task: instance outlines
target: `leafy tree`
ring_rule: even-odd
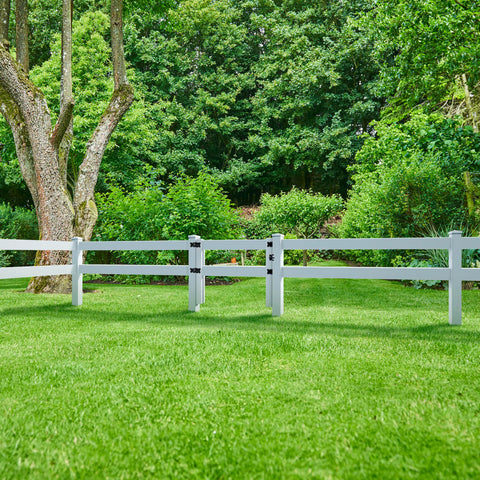
[[[73,127],[72,116],[74,105],[72,77],[72,0],[62,0],[62,21],[60,109],[56,124],[52,127],[52,117],[43,92],[29,78],[28,8],[26,0],[17,0],[15,16],[16,35],[15,48],[16,60],[10,55],[8,29],[0,30],[0,110],[12,130],[19,164],[35,206],[41,238],[51,240],[66,240],[77,234],[89,240],[97,217],[97,211],[94,200],[94,191],[103,154],[113,131],[133,101],[133,90],[127,80],[123,49],[122,0],[111,0],[110,24],[114,88],[110,100],[86,146],[86,151],[78,171],[78,175],[71,196],[67,188],[69,154],[73,139]],[[65,291],[68,287],[68,279],[63,277],[32,279],[29,289],[33,291]],[[67,261],[67,252],[39,252],[37,264],[54,264]],[[0,11],[0,24],[9,26],[10,20],[10,1],[2,0]]]
[[[251,184],[257,176],[255,172],[255,163],[245,149],[248,130],[247,119],[251,117],[251,105],[249,99],[255,92],[255,80],[251,72],[251,67],[259,57],[256,35],[249,30],[245,2],[234,4],[229,0],[210,1],[186,0],[166,14],[145,20],[142,13],[132,17],[132,21],[126,29],[126,46],[127,58],[138,69],[143,82],[148,88],[147,98],[154,106],[154,111],[159,131],[157,145],[160,161],[168,174],[175,175],[180,173],[195,174],[206,166],[215,172],[236,171],[236,176],[222,182],[231,190]]]
[[[254,202],[262,190],[279,191],[294,185],[331,191],[346,190],[346,168],[361,144],[358,133],[367,129],[368,122],[378,115],[381,101],[370,93],[368,85],[376,75],[376,68],[369,59],[370,42],[364,31],[356,26],[352,20],[370,8],[368,2],[359,1],[341,5],[322,2],[313,5],[308,1],[276,2],[268,0],[219,0],[215,2],[204,0],[185,0],[169,11],[158,16],[133,15],[126,29],[126,56],[137,70],[148,90],[147,98],[153,105],[159,132],[157,146],[160,161],[167,173],[185,172],[193,175],[205,166],[217,176],[226,190],[239,201]]]
[[[286,177],[293,177],[300,187],[313,187],[325,191],[346,193],[346,167],[353,159],[362,142],[358,133],[367,130],[369,122],[378,116],[381,103],[369,90],[370,83],[376,78],[377,70],[370,60],[371,42],[367,32],[355,26],[355,19],[370,9],[371,2],[356,1],[343,3],[331,2],[285,1],[268,13],[254,15],[256,25],[264,30],[264,53],[254,68],[258,79],[259,87],[253,100],[255,117],[257,125],[249,140],[257,147],[265,174],[271,182],[280,186]]]
[[[480,3],[476,1],[465,2],[458,0],[421,0],[414,2],[406,0],[378,0],[369,15],[364,18],[362,24],[372,32],[372,38],[376,38],[375,47],[375,57],[380,67],[380,79],[377,86],[379,94],[389,97],[389,108],[386,113],[395,118],[403,118],[418,104],[431,111],[442,109],[449,114],[462,114],[466,123],[478,130],[480,101],[478,97],[480,92],[480,44],[478,40],[478,32],[480,24]]]

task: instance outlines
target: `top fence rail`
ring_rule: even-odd
[[[449,237],[413,237],[409,238],[361,238],[339,239],[282,239],[282,246],[284,250],[423,250],[449,250],[451,241]],[[190,250],[189,240],[163,240],[161,241],[87,241],[81,242],[81,251],[151,251],[174,250]],[[72,241],[19,240],[10,239],[0,239],[0,250],[30,251],[37,250],[72,251]],[[202,249],[207,250],[266,250],[269,239],[261,240],[248,240],[202,240]],[[462,249],[480,249],[480,237],[460,237],[460,245]]]
[[[442,238],[376,238],[334,239],[284,239],[282,243],[284,250],[298,249],[310,250],[414,250],[443,249],[448,250],[450,246],[450,239],[446,237]]]
[[[0,250],[27,251],[45,250],[56,251],[72,251],[72,241],[56,241],[34,240],[0,239]]]

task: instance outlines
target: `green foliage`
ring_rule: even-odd
[[[376,89],[379,95],[388,97],[389,108],[386,113],[394,118],[403,118],[413,108],[420,104],[425,108],[436,111],[447,103],[455,108],[466,97],[463,89],[459,87],[459,77],[465,73],[470,89],[476,89],[477,95],[480,78],[480,44],[478,40],[478,32],[480,16],[480,6],[478,1],[470,1],[418,0],[414,2],[407,0],[378,0],[370,14],[363,17],[362,26],[372,32],[372,39],[375,39],[373,60],[379,64],[380,76]]]
[[[194,175],[206,166],[212,171],[221,172],[232,169],[236,172],[230,182],[222,181],[226,187],[230,183],[234,186],[252,182],[258,175],[255,164],[243,165],[248,131],[247,121],[251,114],[250,98],[255,92],[255,82],[251,72],[251,65],[258,57],[258,40],[249,29],[248,19],[243,2],[233,5],[229,0],[222,0],[218,2],[187,0],[164,15],[150,17],[146,22],[143,13],[132,16],[130,25],[126,25],[125,33],[127,58],[136,66],[143,81],[148,87],[147,99],[155,106],[153,111],[159,132],[156,146],[161,164],[169,173],[175,175],[183,173]]]
[[[99,219],[94,236],[96,240],[185,240],[190,235],[198,235],[206,239],[223,239],[236,238],[240,233],[237,215],[230,202],[220,189],[216,179],[202,171],[196,178],[182,176],[164,192],[159,186],[150,186],[144,183],[140,184],[134,192],[128,193],[118,187],[113,187],[109,193],[97,194],[96,200],[99,213]],[[182,263],[186,261],[185,252],[115,252],[112,260],[124,263],[150,264],[161,263]]]
[[[392,265],[400,267],[432,267],[449,268],[449,250],[426,250],[412,252],[409,257],[402,256],[398,256],[392,261]],[[430,228],[427,233],[427,237],[448,237],[450,231],[460,229],[465,237],[476,236],[476,232],[472,231],[468,226],[456,225],[453,223],[447,226],[442,226],[439,231],[434,227]],[[462,268],[480,268],[480,250],[468,249],[462,250]],[[446,290],[448,287],[448,281],[422,280],[414,280],[407,282],[412,284],[415,288],[434,287],[443,286]]]
[[[149,2],[145,0],[125,1],[125,50],[129,68],[128,75],[136,93],[136,101],[112,136],[101,167],[98,189],[104,193],[110,185],[121,185],[131,192],[137,178],[144,175],[148,165],[155,167],[157,178],[167,183],[180,174],[195,175],[204,168],[214,175],[235,203],[257,203],[261,192],[277,193],[294,185],[324,192],[346,192],[347,168],[363,141],[357,132],[368,130],[368,122],[378,116],[381,102],[368,88],[377,75],[377,66],[369,60],[372,44],[368,30],[355,24],[354,20],[373,7],[367,0],[339,3],[310,1],[280,2],[257,0],[197,0]],[[108,102],[112,86],[107,10],[108,4],[83,0],[75,2],[73,33],[74,79],[74,140],[71,152],[70,181],[75,180],[86,144]],[[55,122],[59,110],[61,5],[59,1],[34,0],[31,5],[31,78],[44,90]],[[0,169],[0,196],[23,205],[29,200],[14,157],[8,160],[9,172]],[[12,137],[2,132],[7,128],[2,120],[0,124],[0,141],[14,151]]]
[[[214,239],[218,238],[229,239],[234,238],[239,235],[238,219],[236,211],[232,207],[231,203],[219,187],[218,181],[208,174],[202,172],[195,178],[183,176],[176,183],[171,185],[166,194],[166,202],[168,221],[166,228],[166,239],[186,239],[189,235],[196,234],[205,239]]]
[[[480,135],[474,133],[470,127],[463,128],[451,120],[417,114],[404,124],[387,125],[383,123],[376,124],[377,138],[367,138],[362,149],[357,156],[353,179],[355,183],[350,193],[345,214],[338,233],[343,237],[397,237],[424,236],[433,228],[438,230],[447,225],[466,225],[469,220],[465,199],[464,171],[474,171],[480,169],[480,163],[477,153],[480,147]],[[357,253],[357,257],[361,262],[388,265],[394,256],[391,252],[365,252]]]
[[[39,236],[37,220],[34,212],[25,208],[19,207],[14,208],[7,204],[0,203],[0,238],[7,239],[31,239],[38,240]],[[0,251],[0,267],[11,266],[22,266],[34,264],[35,252],[17,251]]]
[[[2,117],[0,117],[0,144],[1,149],[0,154],[0,198],[12,205],[26,206],[31,204],[31,196],[22,177],[16,154],[13,136],[9,127]]]
[[[266,11],[261,9],[252,14],[253,23],[261,30],[265,48],[254,69],[260,87],[252,100],[254,117],[258,125],[248,138],[256,147],[270,181],[280,185],[286,174],[294,179],[292,183],[303,188],[311,187],[326,192],[346,192],[346,166],[351,163],[362,142],[357,132],[367,130],[368,123],[378,115],[381,103],[371,92],[369,86],[376,77],[377,70],[370,58],[372,43],[367,31],[356,26],[354,20],[372,8],[371,1],[342,2],[315,2],[301,0],[293,2],[277,2],[276,7]]]
[[[338,195],[326,196],[309,191],[293,188],[290,192],[277,195],[264,194],[261,198],[260,208],[255,215],[254,222],[265,232],[269,232],[268,236],[274,233],[293,234],[300,238],[316,238],[320,236],[320,229],[330,217],[339,214],[343,207],[343,200]]]
[[[294,185],[325,191],[345,190],[346,174],[345,168],[363,142],[356,133],[378,115],[380,101],[369,92],[368,85],[376,75],[376,68],[369,60],[369,39],[349,21],[371,7],[368,1],[349,2],[342,6],[306,1],[288,2],[219,0],[214,2],[203,0],[186,0],[165,14],[145,16],[142,12],[132,16],[125,32],[127,56],[148,89],[147,98],[154,106],[153,113],[159,133],[156,147],[161,165],[170,173],[184,172],[193,174],[205,167],[215,174],[232,197],[243,202],[255,202],[261,191],[277,192]]]
[[[51,53],[51,42],[53,37],[61,32],[61,20],[62,0],[32,0],[29,4],[29,34],[30,38],[29,45],[29,49],[30,63],[31,67],[40,65],[50,57]],[[87,12],[91,12],[101,10],[107,15],[109,8],[105,2],[97,2],[97,0],[76,0],[73,4],[73,17],[76,21]],[[13,34],[11,39],[13,43],[15,39]],[[127,4],[134,0],[127,0]]]

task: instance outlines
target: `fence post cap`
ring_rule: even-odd
[[[72,240],[74,242],[79,242],[83,241],[82,237],[73,237]]]
[[[271,236],[273,237],[283,237],[283,234],[277,233],[276,233]]]
[[[450,231],[449,234],[450,238],[452,236],[462,236],[462,231],[458,230],[453,230],[455,231]]]

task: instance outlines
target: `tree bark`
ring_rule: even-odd
[[[73,93],[72,70],[72,31],[73,9],[73,0],[63,0],[62,13],[62,53],[61,66],[62,70],[61,75],[60,112],[57,124],[52,135],[52,139],[55,143],[58,149],[60,173],[64,187],[67,188],[68,159],[73,138],[73,108],[74,104]]]
[[[10,0],[0,0],[0,43],[8,52],[9,48],[9,31],[10,9]]]
[[[16,55],[17,61],[23,68],[27,76],[29,72],[29,53],[28,30],[28,7],[27,0],[16,0]]]
[[[461,77],[462,85],[464,89],[465,95],[465,102],[467,110],[467,113],[474,131],[478,133],[478,127],[476,115],[476,112],[473,106],[471,98],[471,93],[467,82],[467,78],[465,74],[462,74]]]

